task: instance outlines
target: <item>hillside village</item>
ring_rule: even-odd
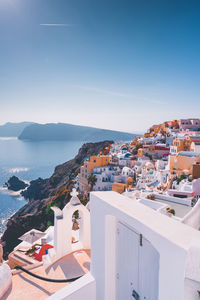
[[[167,212],[171,211],[174,215],[179,214],[179,210],[184,211],[188,211],[187,206],[194,206],[200,195],[200,119],[183,119],[165,122],[158,125],[154,125],[142,136],[135,137],[134,140],[128,143],[116,143],[111,145],[98,155],[89,157],[80,168],[80,172],[77,178],[77,186],[81,194],[87,195],[90,190],[99,191],[114,191],[132,198],[135,197],[139,198],[142,194],[144,198],[160,201],[165,201]],[[186,206],[184,209],[176,206],[178,204]],[[177,211],[173,207],[177,207]]]
[[[200,166],[200,119],[189,119],[185,120],[175,120],[152,126],[143,136],[137,136],[131,141],[126,143],[107,141],[100,143],[83,145],[76,158],[57,168],[57,172],[66,176],[66,170],[75,164],[78,175],[72,180],[74,187],[70,193],[71,199],[61,207],[49,203],[49,210],[53,210],[54,222],[44,232],[33,228],[19,237],[20,242],[8,256],[7,261],[3,261],[3,248],[0,244],[0,299],[7,300],[45,299],[54,300],[127,300],[131,299],[166,300],[198,300],[200,295]],[[29,212],[22,217],[28,221],[31,215]],[[79,160],[83,153],[89,156],[85,159]],[[49,180],[55,182],[56,173]],[[39,201],[38,211],[42,207]],[[79,169],[78,160],[82,164]],[[98,151],[93,154],[98,145]],[[32,202],[34,208],[36,203]]]

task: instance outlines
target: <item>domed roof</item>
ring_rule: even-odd
[[[128,152],[126,154],[125,152],[124,158],[127,158],[131,156],[131,154],[132,153]]]
[[[148,162],[144,165],[148,168],[154,168],[154,165],[150,162]]]
[[[128,167],[124,166],[126,167],[123,167],[122,172],[128,172],[132,171],[132,169]]]

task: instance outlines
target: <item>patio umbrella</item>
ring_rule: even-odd
[[[20,237],[19,238],[20,240],[25,241],[31,244],[32,244],[39,239],[45,236],[47,234],[45,233],[35,229],[33,229],[29,231]]]

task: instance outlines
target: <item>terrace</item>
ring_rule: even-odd
[[[3,300],[36,300],[34,299],[41,300],[45,299],[64,287],[70,283],[56,283],[43,281],[33,277],[21,271],[13,271],[12,281],[12,285]],[[39,276],[52,279],[69,279],[79,277],[89,272],[90,268],[90,250],[80,250],[69,254],[63,257],[46,268],[42,265],[31,269],[31,272]],[[25,269],[30,270],[30,267]]]

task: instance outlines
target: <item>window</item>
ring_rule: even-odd
[[[94,163],[96,163],[96,160],[93,160]]]
[[[187,195],[183,195],[175,194],[172,196],[179,198],[187,198]]]

